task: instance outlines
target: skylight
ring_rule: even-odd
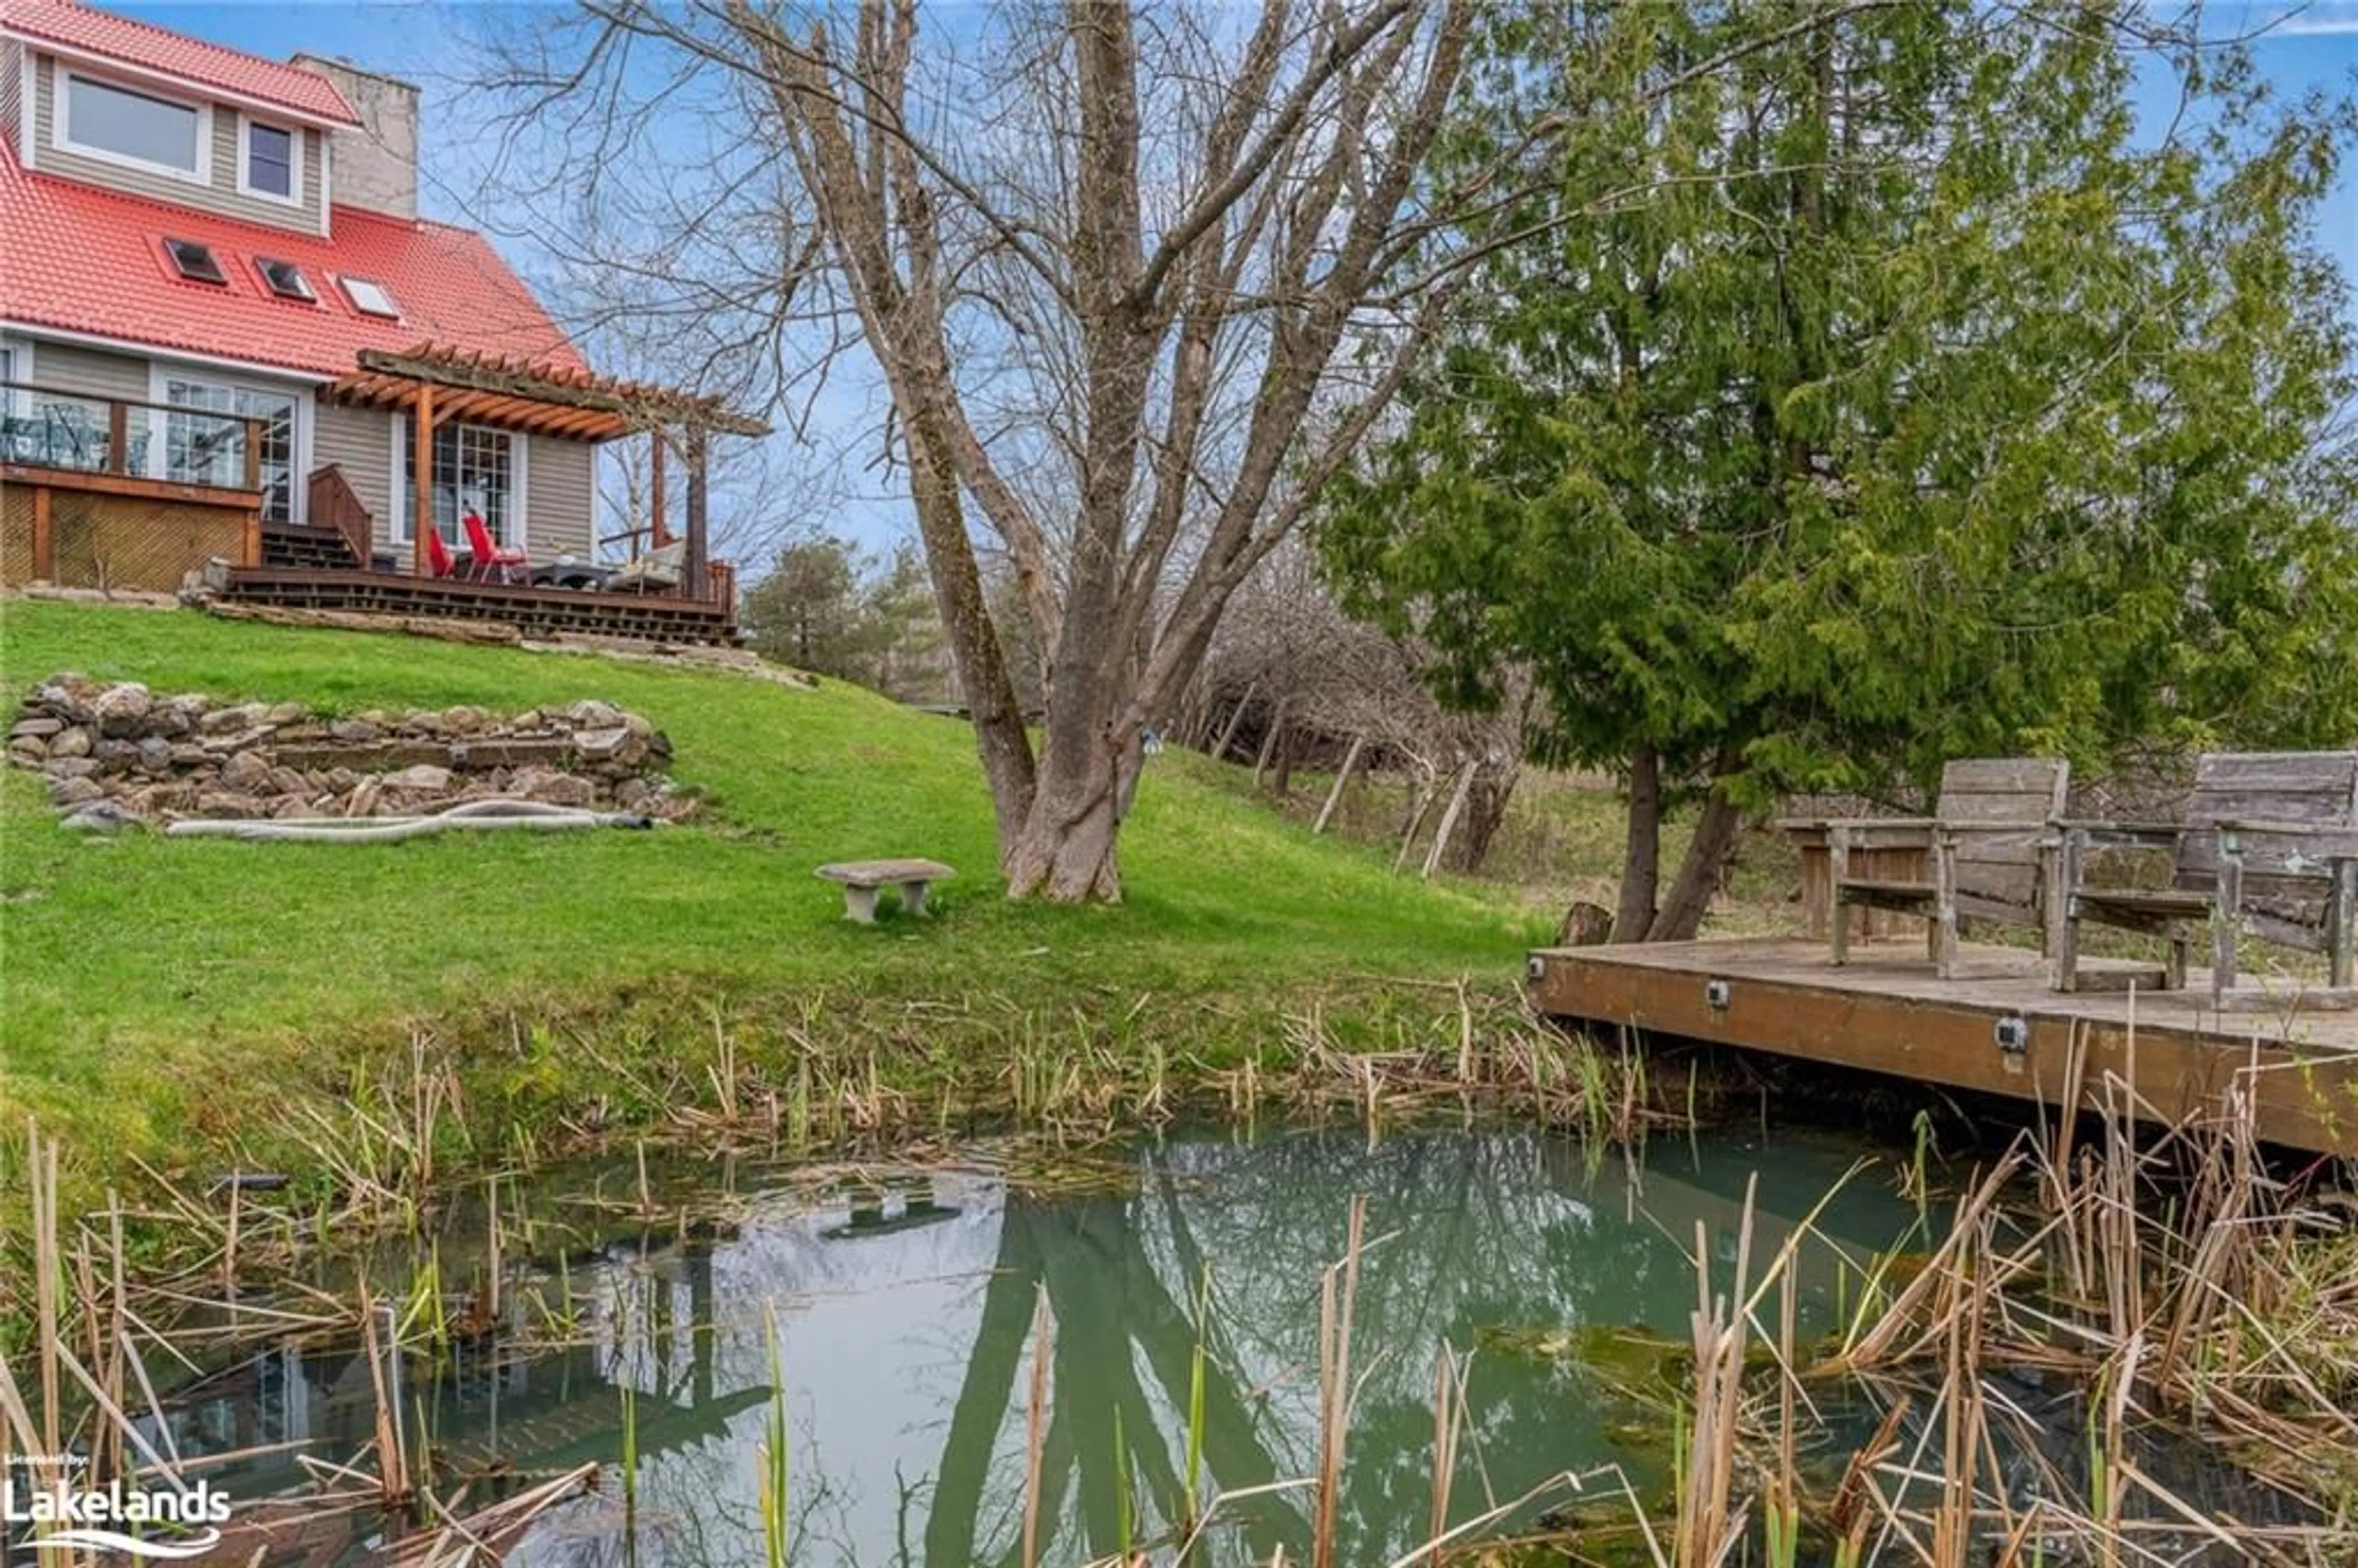
[[[225,286],[228,280],[211,247],[201,243],[167,237],[163,242],[164,247],[180,277],[214,285]]]
[[[399,308],[387,290],[382,285],[371,280],[344,275],[340,281],[344,291],[355,309],[367,315],[397,319],[400,315]]]
[[[265,257],[256,257],[255,266],[273,294],[284,297],[308,302],[316,299],[315,292],[299,266],[294,263]]]

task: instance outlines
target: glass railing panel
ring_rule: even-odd
[[[115,473],[185,484],[243,489],[249,482],[247,449],[254,427],[243,417],[200,409],[169,408],[75,394],[26,384],[0,382],[0,462],[92,473]],[[264,481],[276,480],[283,489],[291,484],[291,445],[281,427],[265,424],[259,452]]]

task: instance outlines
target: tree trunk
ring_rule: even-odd
[[[913,506],[917,514],[937,610],[946,633],[958,682],[969,713],[994,811],[1003,870],[1021,825],[1034,813],[1037,772],[1029,732],[1006,665],[970,546],[957,485],[926,432],[932,423],[913,418],[904,423],[904,444],[909,457]]]
[[[1272,781],[1272,792],[1282,799],[1290,798],[1297,752],[1296,732],[1290,727],[1282,727],[1278,746],[1275,777]]]
[[[1121,890],[1116,850],[1127,776],[1135,773],[1141,760],[1139,737],[1132,735],[1119,746],[1109,737],[1077,752],[1057,747],[1042,755],[1031,811],[1003,860],[1010,898],[1038,896],[1058,902],[1120,901]]]
[[[1249,708],[1258,688],[1258,681],[1249,683],[1244,693],[1232,711],[1215,745],[1210,749],[1209,755],[1216,761],[1225,761],[1238,730]]]
[[[1421,767],[1419,774],[1412,779],[1410,808],[1392,870],[1396,875],[1403,867],[1434,797],[1438,794],[1439,777]]]
[[[1284,701],[1281,701],[1274,710],[1255,758],[1251,784],[1255,790],[1260,790],[1266,771],[1282,736],[1286,717]]]
[[[1480,871],[1504,819],[1519,779],[1520,763],[1511,761],[1501,767],[1478,769],[1474,787],[1467,799],[1467,815],[1444,861],[1444,870],[1470,875]]]
[[[1479,765],[1478,762],[1470,760],[1462,765],[1454,789],[1422,866],[1422,876],[1429,880],[1439,868],[1448,844],[1462,816],[1465,804]]]
[[[1639,742],[1629,758],[1630,785],[1624,865],[1611,940],[1625,943],[1644,941],[1654,922],[1659,888],[1661,790],[1659,753],[1649,744]]]
[[[1347,784],[1362,755],[1366,744],[1365,738],[1354,736],[1332,786],[1312,827],[1314,837],[1325,832],[1339,805]]]
[[[1742,813],[1714,787],[1706,797],[1704,809],[1669,897],[1658,914],[1646,939],[1654,942],[1693,940],[1714,896],[1734,848]]]

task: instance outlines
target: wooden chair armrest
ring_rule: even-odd
[[[1882,849],[1934,849],[1940,838],[1939,824],[1929,818],[1860,818],[1838,820],[1830,825],[1826,835],[1830,844],[1839,844],[1849,851],[1867,851]]]
[[[2220,821],[2216,829],[2223,838],[2230,836],[2291,841],[2297,851],[2304,851],[2316,860],[2329,862],[2358,858],[2358,827],[2329,826],[2314,824],[2246,819]]]
[[[2331,823],[2301,822],[2282,819],[2238,818],[2223,818],[2215,825],[2217,829],[2284,836],[2347,840],[2358,833],[2358,827]]]
[[[2061,837],[2074,838],[2086,847],[2172,847],[2189,829],[2184,824],[2147,821],[2126,821],[2059,818],[2049,826]]]

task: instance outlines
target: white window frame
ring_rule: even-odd
[[[290,124],[282,124],[241,112],[237,114],[237,189],[239,194],[277,205],[300,209],[304,204],[305,155],[306,135],[302,127]],[[280,132],[289,136],[289,193],[283,196],[251,184],[252,147],[251,133],[257,127]]]
[[[38,139],[35,132],[39,78],[37,57],[33,49],[19,43],[18,114],[16,144],[24,168],[28,170],[38,170]]]
[[[355,314],[369,319],[396,321],[404,319],[400,302],[388,287],[375,279],[339,272],[334,275],[335,283],[347,306]],[[392,308],[390,314],[366,308],[352,287],[356,284],[373,291],[382,301]]]
[[[0,375],[0,381],[33,382],[37,379],[34,368],[34,345],[30,340],[0,332],[0,352],[8,356],[5,375]],[[17,388],[0,387],[0,413],[11,416],[19,416],[29,408],[30,393]]]
[[[390,543],[416,547],[414,526],[414,507],[408,493],[407,470],[413,454],[412,437],[414,413],[399,410],[390,416],[389,494],[391,498]],[[526,433],[462,421],[436,419],[435,435],[447,427],[471,428],[504,438],[509,443],[513,518],[512,537],[502,542],[504,548],[529,549],[529,455],[532,438]],[[453,553],[463,552],[468,546],[462,535]]]
[[[185,183],[209,187],[212,182],[212,106],[208,103],[182,99],[149,87],[59,62],[50,72],[52,95],[52,144],[58,150],[124,168],[160,175]],[[71,81],[78,79],[101,87],[193,111],[196,115],[196,168],[191,170],[75,141],[70,128]]]
[[[319,285],[313,281],[311,272],[300,263],[276,256],[266,256],[257,251],[248,258],[264,296],[270,300],[316,308],[323,304]],[[292,269],[306,292],[300,293],[281,293],[272,282],[263,265],[265,261]]]
[[[313,468],[314,406],[309,385],[239,373],[196,362],[157,359],[149,361],[149,403],[157,406],[143,412],[153,422],[168,417],[161,409],[169,403],[168,383],[178,381],[291,399],[293,427],[290,458],[288,523],[297,526],[308,524],[308,477]],[[159,428],[151,432],[146,458],[149,478],[167,479],[168,448]]]

